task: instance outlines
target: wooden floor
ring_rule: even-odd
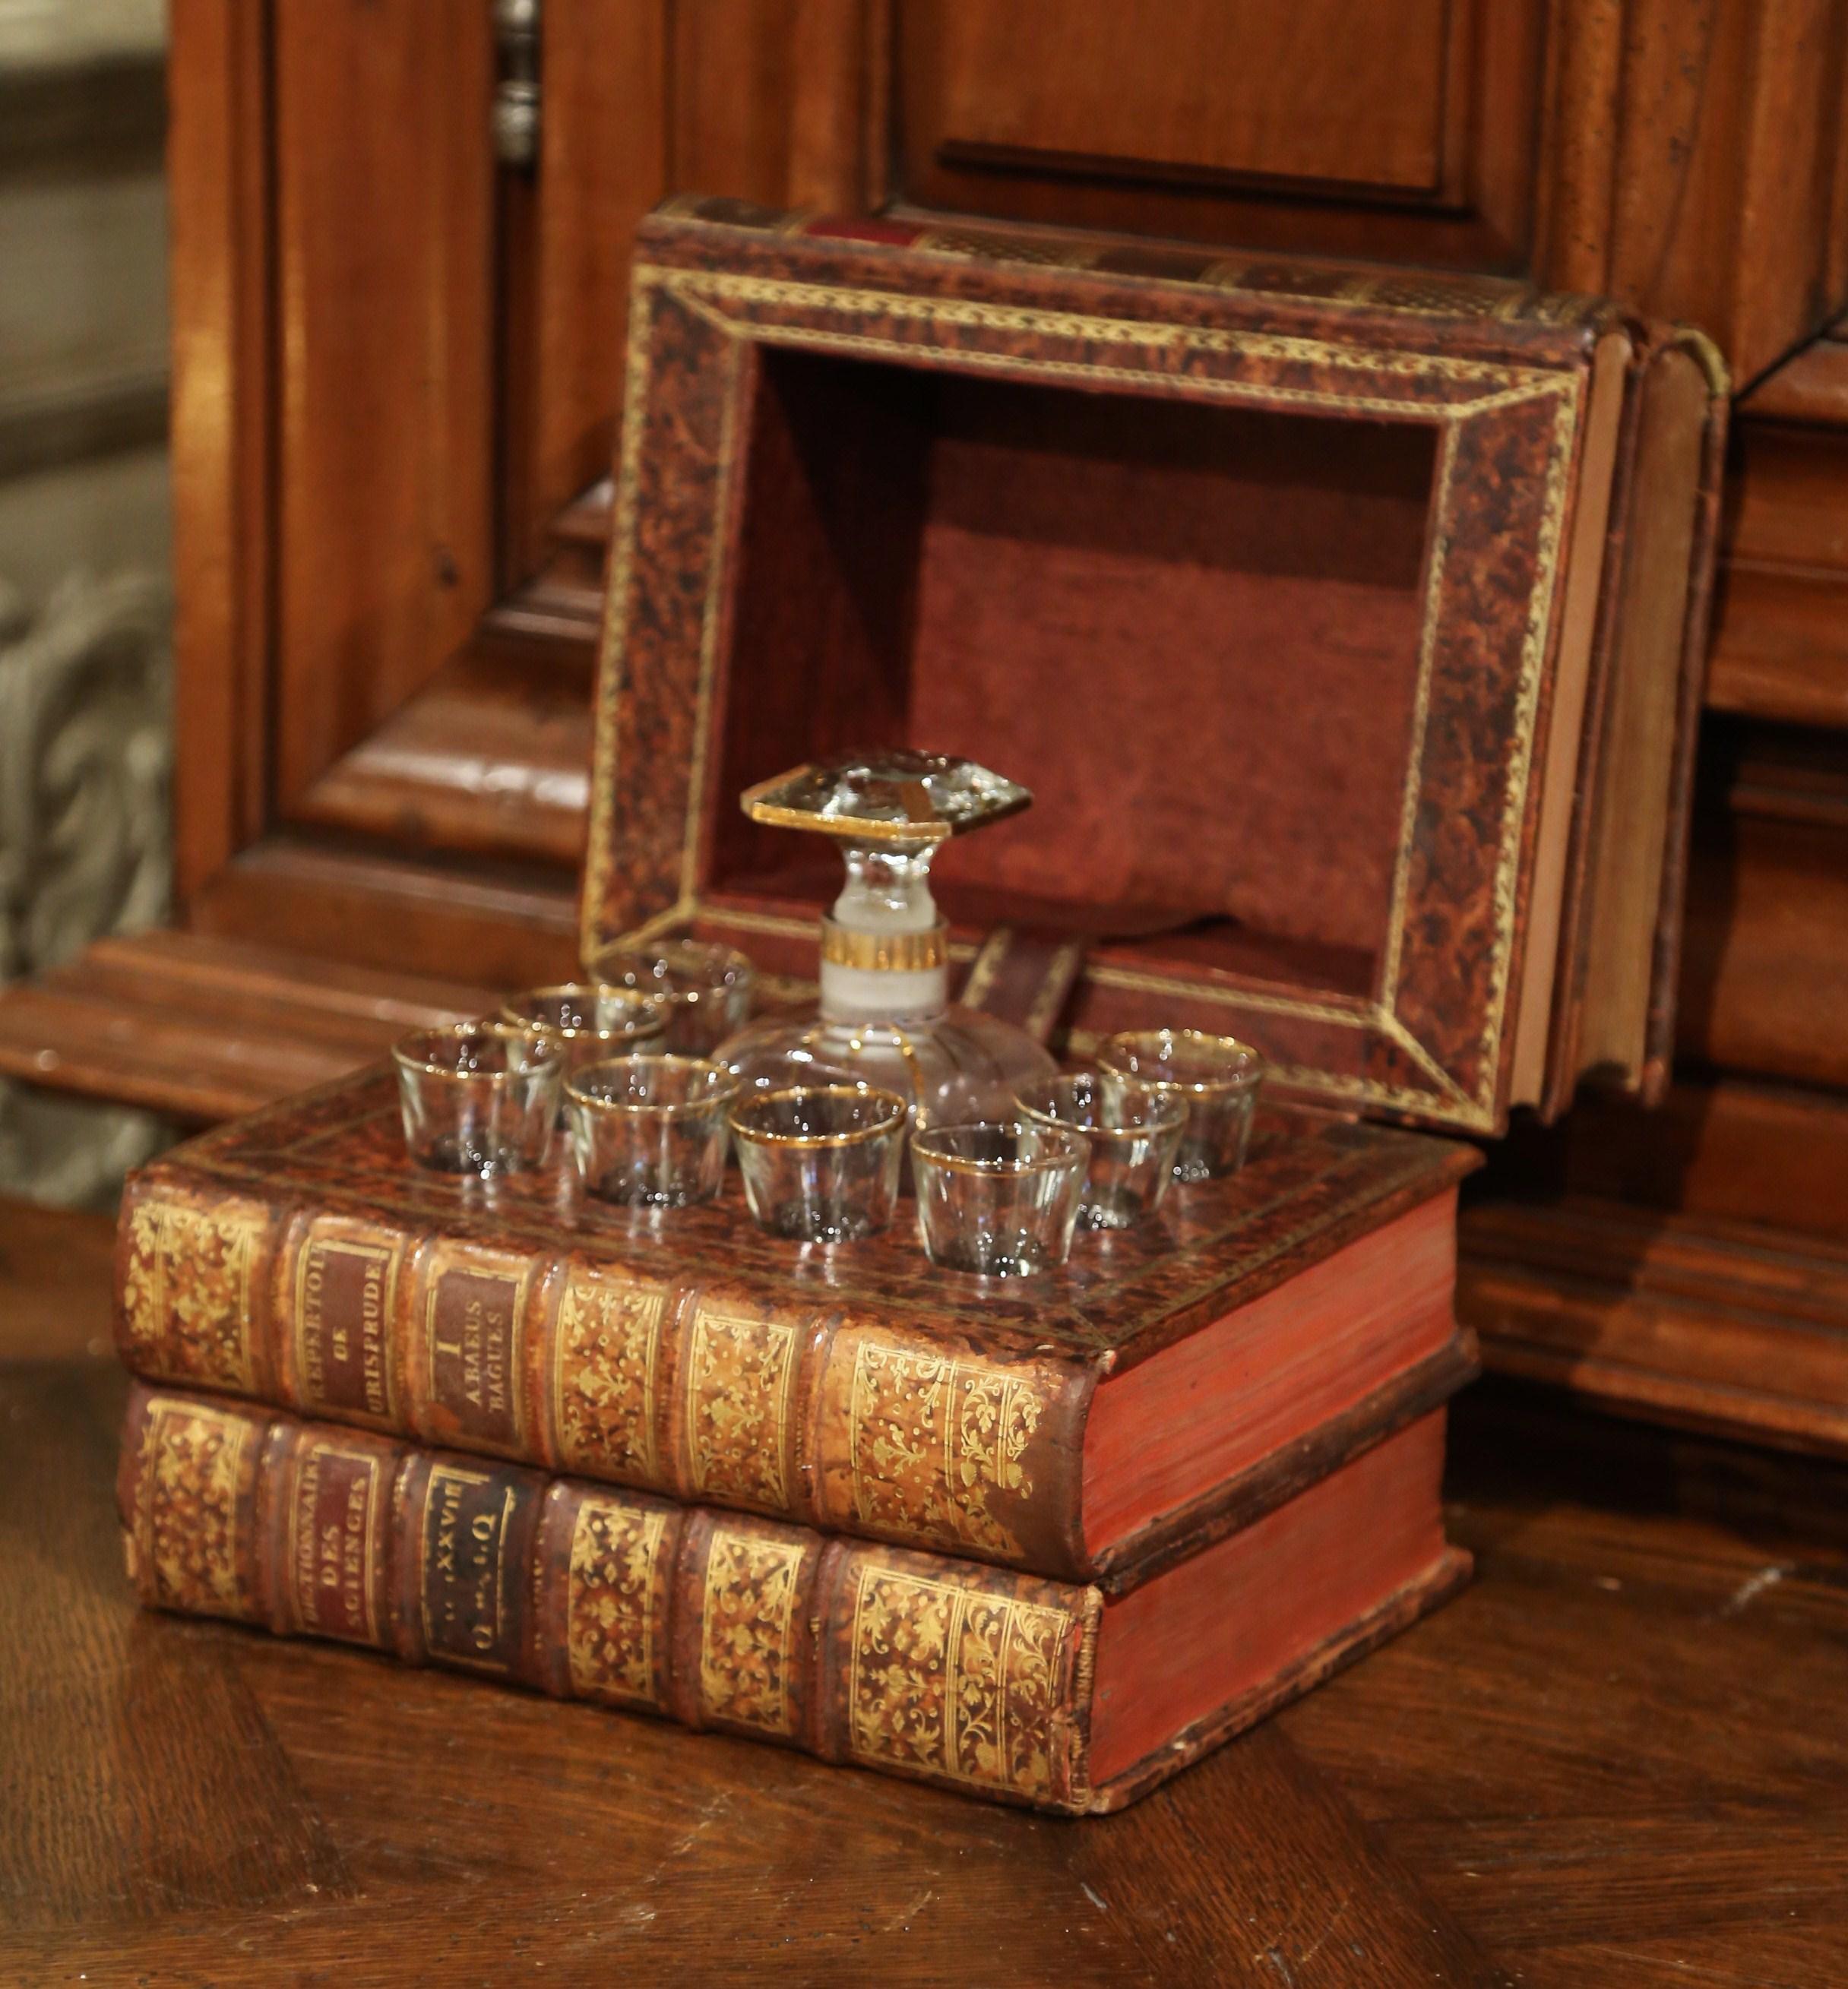
[[[778,1753],[223,1627],[138,1615],[122,1583],[110,1488],[123,1384],[107,1351],[107,1225],[0,1207],[0,1983],[106,1984],[704,1982],[744,1977],[855,1983],[1212,1982],[1302,1989],[1320,1984],[1836,1985],[1848,1983],[1848,1482],[1837,1472],[1557,1414],[1527,1396],[1477,1390],[1459,1409],[1451,1481],[1453,1531],[1479,1558],[1476,1584],[1430,1621],[1120,1818],[1078,1824],[1040,1820]]]

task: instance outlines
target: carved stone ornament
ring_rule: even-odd
[[[131,572],[100,581],[78,572],[60,584],[35,619],[0,583],[0,981],[40,971],[66,959],[98,935],[156,923],[165,913],[170,884],[171,594],[161,581]],[[124,1171],[166,1144],[161,1122],[144,1113],[108,1110],[0,1085],[0,1188],[56,1202],[85,1202],[111,1194]]]

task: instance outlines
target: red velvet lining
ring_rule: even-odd
[[[1136,940],[1137,953],[1247,971],[1285,940],[1283,974],[1365,993],[1384,937],[1416,675],[1434,442],[1427,426],[1275,413],[948,376],[799,354],[765,352],[751,423],[707,868],[710,889],[825,896],[838,873],[738,815],[738,789],[800,761],[870,743],[900,741],[968,754],[1029,782],[1038,800],[1029,815],[948,849],[938,863],[946,910],[971,924],[1064,913],[1094,933],[1184,933]]]

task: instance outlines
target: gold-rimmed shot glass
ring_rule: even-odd
[[[902,1165],[908,1103],[897,1093],[863,1084],[792,1087],[753,1094],[733,1105],[731,1121],[748,1202],[757,1224],[771,1235],[795,1240],[832,1243],[857,1240],[884,1229],[891,1220]]]
[[[626,987],[611,984],[568,983],[530,989],[509,998],[500,1011],[500,1019],[558,1043],[564,1055],[567,1076],[615,1058],[666,1047],[667,1017],[660,1005]]]
[[[1107,1085],[1095,1074],[1084,1073],[1039,1079],[1017,1092],[1016,1103],[1029,1122],[1060,1127],[1082,1135],[1088,1149],[1087,1167],[1077,1220],[1080,1228],[1117,1230],[1129,1228],[1155,1211],[1165,1194],[1188,1119],[1187,1107],[1180,1099],[1124,1079]]]
[[[1001,1278],[1036,1276],[1067,1260],[1089,1157],[1085,1140],[1077,1132],[1044,1123],[1020,1122],[942,1127],[914,1132],[910,1147],[921,1238],[931,1262],[948,1269]]]
[[[1107,1089],[1134,1083],[1181,1100],[1188,1107],[1188,1122],[1173,1165],[1176,1179],[1189,1183],[1236,1172],[1245,1161],[1265,1062],[1257,1051],[1237,1039],[1184,1028],[1119,1033],[1107,1038],[1097,1054]]]
[[[729,1134],[727,1113],[738,1085],[729,1071],[708,1061],[671,1054],[644,1053],[596,1063],[571,1074],[565,1084],[565,1106],[573,1157],[587,1193],[629,1207],[682,1208],[712,1200],[723,1181]]]
[[[561,1093],[565,1059],[560,1045],[513,1025],[489,1022],[415,1031],[399,1039],[393,1050],[406,1149],[416,1164],[437,1171],[488,1178],[540,1168],[547,1160]]]
[[[669,1050],[708,1058],[720,1044],[742,1026],[748,1016],[755,980],[754,967],[747,954],[721,944],[682,938],[639,945],[619,941],[593,951],[585,958],[585,971],[599,982],[615,985],[653,998],[666,1017]]]

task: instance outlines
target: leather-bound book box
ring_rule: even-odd
[[[1444,1402],[1474,1367],[1453,1311],[1456,1184],[1477,1155],[1449,1134],[1494,1137],[1517,1106],[1555,1113],[1586,1073],[1650,1096],[1663,1083],[1724,382],[1704,341],[1513,284],[1276,266],[1071,239],[951,233],[684,202],[643,227],[636,266],[583,906],[585,957],[626,937],[691,933],[744,947],[777,997],[801,993],[840,871],[830,849],[748,819],[738,798],[792,769],[902,748],[964,757],[1029,785],[1036,805],[941,850],[934,876],[970,1003],[1012,1009],[1075,1059],[1115,1028],[1188,1025],[1255,1043],[1271,1067],[1250,1160],[1034,1279],[968,1279],[927,1262],[910,1222],[832,1251],[754,1231],[737,1190],[658,1220],[588,1198],[568,1166],[476,1191],[406,1159],[390,1077],[371,1072],[208,1134],[141,1171],[125,1199],[117,1259],[120,1346],[138,1375],[120,1479],[131,1568],[147,1601],[354,1642],[1056,1811],[1116,1808],[1413,1620],[1467,1574],[1442,1530]]]
[[[734,940],[772,970],[812,974],[815,918],[839,882],[830,852],[745,819],[739,792],[792,766],[876,744],[958,752],[1027,783],[1032,812],[943,853],[933,878],[965,958],[993,927],[1026,926],[1085,940],[1085,967],[1059,1024],[1070,1048],[1154,1020],[1241,1035],[1265,1052],[1281,1089],[1349,1114],[1471,1134],[1499,1134],[1516,1105],[1556,1113],[1586,1072],[1653,1098],[1667,1078],[1690,774],[1725,406],[1724,368],[1699,334],[1636,323],[1612,305],[1486,280],[1357,273],[1088,241],[771,215],[730,202],[683,200],[645,223],[637,247],[582,922],[587,947],[628,932],[689,932]]]

